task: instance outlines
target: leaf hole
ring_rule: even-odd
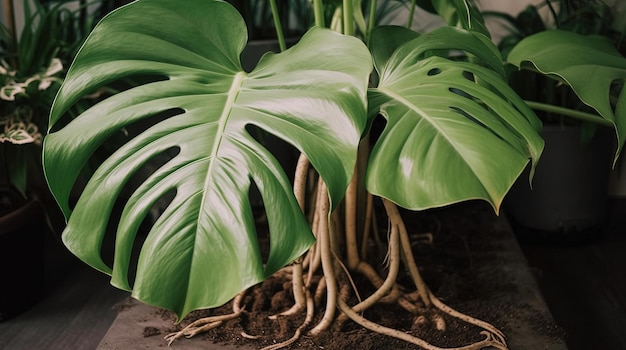
[[[50,133],[56,132],[64,127],[86,110],[113,95],[130,89],[139,85],[154,82],[168,80],[168,77],[160,75],[135,75],[121,79],[105,83],[105,84],[85,93],[79,100],[72,105],[50,129]]]
[[[473,101],[477,101],[477,99],[473,96],[463,90],[457,88],[451,87],[450,89],[449,87],[449,91],[457,95],[464,97]]]
[[[255,182],[251,181],[249,193],[250,202],[252,206],[253,213],[257,235],[256,236],[260,251],[263,263],[267,262],[269,256],[270,246],[270,241],[269,228],[265,206],[264,202],[262,201],[260,192]]]
[[[379,114],[372,120],[369,131],[370,142],[370,146],[373,147],[380,138],[387,124],[387,119],[383,116]]]
[[[129,198],[134,194],[139,187],[151,178],[151,176],[159,170],[163,166],[178,155],[180,152],[180,147],[172,147],[155,155],[149,160],[140,166],[126,183],[122,190],[121,194],[116,202],[116,207],[121,208],[127,203]],[[174,197],[167,199],[160,198],[149,212],[144,220],[143,229],[147,232]]]
[[[115,244],[117,237],[117,232],[124,209],[135,191],[155,172],[178,154],[181,150],[175,146],[156,155],[137,169],[137,170],[124,186],[120,194],[116,199],[109,219],[105,237],[101,249],[101,255],[104,261],[108,266],[112,266],[114,260]],[[134,280],[140,251],[150,231],[161,215],[171,203],[176,194],[176,189],[171,189],[156,199],[149,209],[145,211],[143,218],[139,217],[133,218],[141,221],[134,233],[134,238],[128,273],[128,279],[131,284]]]
[[[149,128],[169,118],[184,112],[182,109],[171,109],[147,117],[112,134],[104,141],[100,145],[92,154],[82,168],[77,180],[74,183],[69,202],[70,208],[74,208],[88,181],[107,158],[111,156],[125,144]],[[162,153],[167,153],[172,156],[180,151],[171,149]],[[154,157],[155,158],[163,157],[162,154]],[[145,171],[145,165],[142,171]],[[106,114],[103,118],[107,118]]]
[[[472,82],[476,82],[475,75],[471,72],[467,71],[463,71],[462,76],[466,79]]]
[[[616,110],[619,99],[625,97],[622,97],[623,90],[624,84],[624,80],[622,79],[618,79],[620,80],[614,80],[611,82],[610,91],[610,103],[613,113],[616,113]]]
[[[469,120],[475,123],[484,127],[485,127],[485,125],[477,119],[470,114],[464,110],[460,108],[453,106],[448,107],[455,112],[463,116]]]
[[[246,129],[253,138],[262,145],[277,159],[288,178],[293,182],[293,177],[300,152],[293,146],[279,137],[253,124],[247,124]]]
[[[466,118],[472,122],[480,126],[486,130],[487,130],[496,137],[501,140],[506,141],[503,138],[487,125],[482,122],[478,119],[469,113],[462,109],[454,106],[450,106],[449,108],[453,111]],[[487,110],[486,113],[490,113]]]
[[[135,238],[132,249],[127,277],[130,284],[132,287],[134,285],[140,253],[146,239],[147,239],[149,231],[161,215],[174,199],[177,193],[175,189],[172,189],[162,195],[152,207],[142,222]]]
[[[428,76],[434,76],[438,75],[443,71],[439,68],[431,68],[427,73]]]

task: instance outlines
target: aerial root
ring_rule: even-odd
[[[373,208],[373,195],[368,192],[366,196],[366,203],[364,223],[360,251],[360,256],[361,260],[367,260],[368,246],[370,239],[370,235],[373,231],[375,242],[379,241],[378,232],[376,228],[376,219]]]
[[[277,315],[273,315],[268,318],[275,319],[280,316],[289,316],[297,314],[306,307],[305,284],[303,274],[303,267],[305,258],[301,257],[296,259],[291,267],[292,277],[292,288],[295,301],[294,305],[289,309]],[[303,213],[305,212],[306,178],[310,163],[304,154],[301,154],[298,159],[295,176],[293,191],[300,208]]]
[[[323,275],[322,277],[319,281],[314,293],[314,301],[315,305],[320,305],[324,296],[325,296],[326,284],[326,279]]]
[[[245,294],[245,291],[238,294],[233,301],[233,313],[224,315],[205,317],[197,320],[191,323],[178,332],[170,333],[164,337],[169,346],[177,339],[183,336],[190,338],[198,334],[218,327],[225,321],[237,318],[242,314],[244,310],[241,306],[241,302]]]
[[[506,344],[503,344],[499,338],[495,338],[493,333],[486,331],[479,332],[486,337],[483,340],[466,346],[451,348],[442,348],[431,344],[422,339],[396,329],[389,328],[368,320],[357,313],[340,298],[337,302],[338,308],[352,320],[363,327],[377,333],[395,338],[417,345],[426,350],[479,350],[490,346],[502,350],[508,350]]]
[[[355,271],[368,279],[371,284],[377,289],[376,298],[373,302],[380,302],[389,304],[397,302],[404,297],[402,292],[395,283],[395,278],[391,279],[389,273],[387,276],[387,285],[384,285],[385,281],[380,276],[378,272],[368,263],[361,261]],[[414,314],[414,308],[406,309]],[[390,269],[393,274],[397,275],[397,272],[393,272],[394,269]]]
[[[319,323],[308,332],[314,336],[319,334],[329,328],[334,318],[335,311],[338,292],[334,269],[333,256],[331,249],[331,236],[330,232],[331,226],[328,221],[329,216],[330,204],[329,198],[326,194],[326,186],[324,182],[320,180],[318,185],[321,196],[318,202],[318,211],[320,214],[320,218],[318,238],[318,243],[321,250],[321,261],[324,278],[326,285],[326,306],[323,317]]]
[[[310,293],[307,290],[306,295],[306,307],[307,311],[305,320],[296,330],[291,338],[282,342],[269,346],[261,349],[263,350],[277,350],[288,346],[296,342],[301,336],[305,328],[309,326],[313,319],[315,313],[314,300]]]
[[[247,339],[254,340],[258,340],[264,338],[264,336],[256,335],[251,335],[245,332],[246,331],[241,331],[240,334],[242,337]]]
[[[295,315],[303,310],[306,306],[305,288],[304,284],[302,258],[298,258],[294,263],[292,267],[292,274],[291,278],[293,286],[292,286],[295,302],[292,307],[287,310],[276,315],[269,316],[269,319],[276,319],[281,316],[290,316]]]
[[[477,326],[492,334],[496,337],[498,341],[506,347],[506,342],[504,334],[498,329],[494,326],[486,322],[464,314],[454,309],[440,301],[436,296],[430,293],[430,299],[433,305],[443,312],[451,316],[459,319],[470,324]]]
[[[407,311],[415,315],[423,313],[424,309],[424,308],[417,305],[406,298],[406,295],[402,295],[401,297],[397,299],[397,301],[398,305]]]
[[[400,238],[400,244],[403,260],[408,271],[417,289],[420,298],[424,303],[427,308],[430,302],[429,297],[429,290],[421,276],[412,251],[410,239],[405,225],[396,205],[388,200],[383,199],[383,203],[392,227],[397,227]]]
[[[400,245],[402,250],[404,261],[417,289],[416,295],[412,295],[413,300],[423,302],[425,307],[433,306],[445,313],[451,316],[473,325],[480,327],[486,332],[490,334],[489,339],[499,345],[492,346],[503,349],[507,349],[504,334],[494,326],[490,324],[459,312],[441,302],[429,289],[426,285],[420,274],[411,249],[411,245],[405,225],[395,205],[387,200],[383,200],[384,205],[392,225],[398,227],[400,239]],[[438,319],[433,320],[437,328],[445,329],[445,324],[442,317]]]
[[[355,213],[354,207],[347,211],[351,214],[344,220],[348,223],[346,241],[349,247],[350,256],[345,266],[335,252],[338,220],[329,221],[330,202],[322,179],[318,178],[310,219],[313,232],[318,241],[310,248],[306,255],[299,258],[291,265],[277,272],[277,277],[291,280],[295,301],[291,308],[269,318],[289,317],[301,313],[306,307],[306,318],[290,338],[262,349],[265,350],[278,350],[289,346],[298,341],[313,322],[315,309],[322,306],[322,299],[326,299],[324,313],[320,321],[307,332],[315,337],[333,326],[340,327],[349,319],[369,330],[414,344],[426,350],[444,350],[422,339],[400,330],[389,328],[371,321],[361,315],[364,311],[376,304],[383,303],[395,303],[414,315],[414,325],[420,327],[428,324],[441,331],[445,331],[447,326],[442,314],[437,313],[427,318],[425,311],[434,308],[447,315],[481,328],[480,334],[486,338],[472,344],[445,350],[477,350],[486,347],[508,350],[503,333],[491,324],[461,313],[444,304],[429,290],[421,276],[412,252],[411,246],[416,237],[410,238],[403,221],[395,205],[387,200],[383,200],[389,219],[388,256],[387,273],[384,279],[377,270],[360,256],[357,242],[350,239],[357,230],[349,218]],[[239,317],[244,311],[241,305],[245,291],[236,296],[233,302],[233,314],[207,317],[195,321],[178,332],[169,334],[165,338],[169,346],[175,340],[183,336],[190,338],[199,333],[218,327],[225,321]],[[353,271],[365,277],[377,290],[362,301],[350,275]],[[411,292],[396,282],[401,261],[405,265],[416,288]],[[304,209],[305,182],[298,182],[295,189],[300,206]],[[347,304],[351,290],[355,291],[359,303],[351,307]],[[305,178],[307,165],[306,159],[301,159],[300,178]],[[267,336],[258,336],[241,332],[241,336],[247,339],[267,339]],[[371,198],[367,198],[369,220],[375,220],[371,207]],[[432,244],[433,234],[419,236]],[[368,246],[362,241],[361,252],[364,257]],[[365,226],[365,236],[376,228]],[[381,248],[385,246],[380,242],[376,242]],[[321,266],[322,274],[317,273]]]
[[[198,334],[215,328],[221,325],[225,321],[237,318],[241,315],[241,311],[240,313],[234,313],[226,315],[214,316],[202,318],[195,321],[184,328],[181,331],[168,334],[164,339],[168,342],[168,346],[172,344],[175,340],[183,336],[190,338]]]

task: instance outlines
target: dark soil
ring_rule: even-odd
[[[430,288],[442,301],[457,310],[492,324],[507,334],[524,331],[531,337],[551,339],[556,343],[563,338],[563,331],[556,326],[546,308],[537,307],[533,298],[527,298],[527,291],[514,267],[526,263],[517,261],[522,254],[511,254],[511,249],[519,249],[512,241],[511,234],[498,224],[492,209],[482,202],[471,202],[419,213],[405,213],[408,227],[415,239],[414,252],[423,277]],[[289,339],[304,320],[304,314],[271,320],[267,317],[288,309],[293,302],[290,281],[271,278],[247,292],[244,302],[246,311],[240,318],[226,322],[221,326],[198,336],[209,342],[259,348]],[[440,347],[460,347],[483,339],[479,328],[452,318],[436,310],[426,311],[426,322],[417,322],[417,317],[392,303],[368,309],[363,315],[370,320],[412,334]],[[318,337],[304,336],[289,348],[337,350],[350,349],[413,349],[417,347],[389,337],[376,334],[349,321]],[[230,303],[220,308],[193,312],[179,325],[167,330],[145,329],[144,336],[165,335],[203,316],[229,314],[233,308]],[[371,285],[358,276],[353,276],[364,298],[372,289]],[[433,321],[436,314],[446,319],[446,331],[437,330]],[[433,233],[433,242],[420,242],[420,233]],[[384,268],[384,255],[371,264],[377,268]],[[401,276],[398,282],[410,289],[411,285],[407,276]],[[166,311],[158,310],[160,318],[176,319]],[[319,321],[324,306],[316,305],[318,316],[313,325]],[[244,337],[241,333],[258,337],[255,341]],[[184,338],[176,342],[185,342]]]

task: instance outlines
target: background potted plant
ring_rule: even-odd
[[[511,84],[538,114],[544,125],[542,135],[547,142],[542,164],[538,166],[531,189],[527,181],[519,181],[508,196],[506,209],[521,238],[561,241],[578,241],[596,238],[604,223],[608,196],[609,169],[617,160],[623,145],[623,137],[626,120],[620,105],[626,59],[621,55],[622,43],[620,13],[600,0],[561,0],[532,5],[515,17],[504,16],[514,29],[499,45],[509,61],[521,70],[511,73]]]
[[[69,1],[59,1],[42,4],[38,2],[24,2],[24,24],[21,30],[16,27],[12,1],[8,0],[3,3],[7,13],[7,21],[0,26],[0,231],[0,266],[4,282],[0,292],[0,320],[7,319],[32,305],[43,294],[44,252],[45,235],[54,221],[57,230],[62,223],[62,217],[55,205],[44,181],[41,160],[41,146],[48,124],[48,116],[51,105],[64,77],[66,68],[80,45],[99,17],[107,10],[100,1],[85,3],[73,10],[63,7]],[[72,110],[72,114],[83,109],[88,103],[84,98]],[[87,5],[92,5],[92,11],[88,14],[82,12]]]
[[[305,331],[314,336],[329,331],[334,321],[348,318],[369,329],[432,349],[425,339],[368,321],[360,313],[387,298],[442,330],[445,326],[444,314],[482,328],[482,339],[468,346],[506,348],[505,336],[494,326],[461,313],[443,304],[425,285],[414,259],[407,231],[397,206],[415,210],[444,206],[469,199],[485,199],[497,212],[508,189],[530,161],[535,165],[543,148],[537,117],[508,85],[498,49],[494,46],[476,9],[468,1],[435,1],[431,7],[450,24],[422,36],[403,27],[374,27],[374,21],[364,21],[365,26],[354,25],[366,17],[359,2],[313,2],[315,25],[293,47],[278,54],[267,53],[250,73],[243,69],[239,59],[247,40],[247,28],[238,11],[228,3],[211,0],[139,0],[108,15],[94,30],[78,54],[56,98],[50,117],[50,132],[44,140],[44,164],[48,183],[68,221],[62,240],[71,251],[93,267],[111,275],[113,285],[132,292],[134,299],[174,311],[181,319],[194,309],[216,307],[233,299],[233,314],[201,319],[167,338],[170,342],[182,336],[190,336],[246,313],[241,304],[248,288],[275,274],[286,277],[294,296],[293,307],[276,316],[308,315],[292,338],[270,348],[289,346]],[[75,204],[69,196],[87,161],[119,131],[148,120],[149,126],[115,150],[93,173]],[[388,268],[383,272],[376,271],[370,250],[373,198],[381,198],[390,223],[389,239],[377,248],[388,253]],[[251,135],[254,127],[283,139],[301,152],[293,184],[274,156]],[[111,82],[140,75],[145,82],[103,100],[73,119],[67,112],[84,96]],[[256,228],[249,195],[254,184],[263,200],[269,233],[269,243]],[[351,274],[362,276],[376,291],[357,302],[346,295]],[[144,236],[140,230],[152,208],[165,200],[165,208]],[[149,176],[141,178],[136,187],[128,188],[147,163],[168,155]],[[369,134],[371,124],[381,115],[386,123],[380,134]],[[409,272],[409,285],[399,286],[398,277],[402,263]],[[112,240],[115,248],[112,256],[102,255],[101,247]],[[325,13],[341,13],[336,19],[328,28]],[[315,303],[319,292],[326,302]]]
[[[59,17],[58,9],[47,10],[38,4],[33,12],[27,4],[26,22],[19,41],[14,27],[10,22],[8,27],[2,26],[0,71],[2,82],[0,90],[0,161],[2,165],[0,177],[0,196],[2,207],[0,221],[0,255],[2,270],[6,283],[0,291],[0,319],[6,319],[20,312],[37,301],[43,291],[44,256],[43,251],[45,220],[38,191],[31,190],[28,173],[41,168],[40,161],[41,144],[47,125],[47,116],[54,97],[62,79],[63,63],[57,55],[61,45],[57,38],[59,27],[55,24]],[[6,5],[13,2],[5,1]]]

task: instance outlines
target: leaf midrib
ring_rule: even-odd
[[[198,218],[204,211],[204,206],[206,202],[206,199],[212,176],[209,175],[215,170],[213,170],[216,163],[219,150],[224,137],[227,126],[233,107],[241,89],[244,80],[247,76],[246,72],[241,71],[235,74],[233,81],[227,94],[227,99],[222,110],[219,120],[218,130],[214,139],[211,151],[210,159],[203,188],[204,188],[200,205],[198,209]]]

